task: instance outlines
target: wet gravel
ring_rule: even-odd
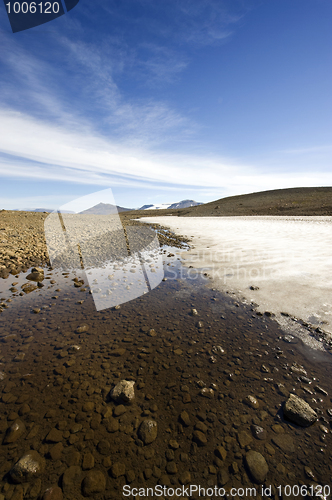
[[[270,498],[294,498],[279,492],[278,485],[332,485],[331,446],[331,354],[310,350],[297,339],[284,334],[272,317],[256,315],[254,307],[241,305],[233,298],[210,289],[208,276],[197,276],[193,280],[189,269],[182,268],[176,247],[163,249],[165,281],[149,293],[119,307],[96,312],[84,272],[75,276],[44,268],[44,278],[40,282],[27,280],[30,271],[0,281],[0,394],[1,398],[0,425],[0,497],[6,500],[29,499],[118,499],[123,497],[123,484],[132,487],[177,486],[195,484],[205,487],[223,486],[228,493],[231,488],[271,486]],[[284,417],[283,407],[290,394],[298,395],[316,412],[317,418],[312,425],[302,427]],[[112,398],[111,392],[121,381],[134,382],[134,400]],[[21,288],[27,282],[33,287],[31,292]]]

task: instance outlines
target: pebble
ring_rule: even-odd
[[[308,403],[299,397],[291,393],[288,399],[284,404],[283,409],[284,416],[288,419],[297,424],[301,426],[306,427],[311,425],[317,420],[317,416],[316,412],[312,409]]]
[[[43,495],[42,500],[63,500],[63,494],[61,488],[57,486],[52,486],[45,491]]]
[[[83,495],[89,497],[99,493],[103,493],[106,487],[106,479],[104,475],[101,471],[93,469],[89,471],[83,481],[82,485],[82,489]]]
[[[240,433],[239,431],[237,438],[241,448],[244,448],[251,443],[252,439],[252,436],[250,435],[245,431],[241,431]]]
[[[223,468],[221,469],[220,469],[217,475],[217,477],[218,485],[222,487],[226,484],[227,484],[230,479],[229,473],[227,469]]]
[[[199,391],[199,394],[204,397],[207,398],[211,399],[214,398],[214,392],[212,388],[207,388],[205,387]]]
[[[254,409],[258,409],[259,408],[259,404],[257,400],[254,396],[250,395],[249,395],[242,401],[250,407]]]
[[[132,402],[134,400],[135,396],[134,388],[135,382],[133,381],[122,380],[110,391],[110,395],[111,399],[118,403],[123,403],[127,404]]]
[[[193,438],[194,442],[196,442],[198,446],[205,446],[207,443],[207,439],[204,433],[198,430],[194,430],[193,434]]]
[[[63,437],[63,432],[55,428],[53,428],[48,434],[46,437],[46,441],[49,443],[57,443],[62,441]]]
[[[82,325],[78,327],[77,326],[76,333],[80,334],[81,333],[87,332],[89,330],[89,326],[87,325]]]
[[[121,476],[125,475],[126,469],[124,464],[122,463],[116,462],[118,463],[114,463],[111,468],[111,474],[113,478],[117,478]]]
[[[153,420],[145,419],[141,424],[138,431],[138,435],[145,445],[147,445],[153,442],[157,437],[158,429],[157,422]]]
[[[257,425],[252,425],[251,428],[252,433],[255,438],[259,440],[265,440],[267,436],[265,429]]]
[[[220,446],[218,446],[215,450],[215,454],[219,460],[225,461],[227,456],[227,452],[224,447]]]
[[[82,472],[80,467],[76,465],[67,468],[64,472],[62,478],[62,487],[65,499],[71,499],[76,497],[77,491],[80,491],[81,488]]]
[[[13,424],[7,429],[6,434],[3,443],[6,444],[14,443],[25,433],[26,429],[25,424],[19,419],[18,419],[13,422]]]
[[[188,413],[185,410],[181,412],[179,419],[182,424],[186,427],[188,427],[190,424],[190,418]]]
[[[255,482],[260,484],[264,482],[268,473],[269,469],[266,461],[264,457],[258,452],[251,450],[246,453],[245,458],[245,462],[251,476]]]
[[[289,435],[284,433],[285,434],[278,434],[272,437],[272,442],[277,446],[284,452],[286,453],[290,453],[295,452],[295,448],[294,443],[292,436]]]

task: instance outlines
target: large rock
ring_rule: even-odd
[[[106,480],[104,475],[101,471],[97,470],[91,470],[84,479],[82,485],[82,491],[84,496],[92,496],[97,493],[101,493],[104,492],[106,485]]]
[[[20,419],[16,419],[11,426],[7,429],[3,444],[10,444],[15,442],[25,433],[26,429],[25,425]]]
[[[255,451],[251,450],[246,453],[245,459],[246,465],[252,478],[255,482],[260,484],[264,482],[269,469],[266,461],[264,457],[259,453]]]
[[[133,381],[122,380],[110,391],[110,395],[111,399],[118,403],[123,403],[127,404],[132,402],[133,401],[135,397],[134,386],[135,382]]]
[[[40,475],[43,471],[45,466],[45,461],[37,451],[31,450],[23,455],[10,471],[10,477],[14,483],[23,483],[28,482],[34,479]]]
[[[311,425],[317,420],[317,416],[316,412],[312,409],[308,403],[299,397],[291,393],[289,397],[285,403],[283,409],[284,416],[291,421],[301,426],[306,427]]]
[[[139,438],[142,440],[145,445],[152,443],[157,437],[157,422],[150,420],[147,419],[142,422],[139,428],[138,433]]]

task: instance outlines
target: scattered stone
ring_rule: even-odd
[[[212,399],[214,396],[214,392],[212,388],[208,388],[204,387],[199,392],[200,395],[206,398]]]
[[[62,441],[63,437],[63,432],[55,428],[53,428],[48,434],[46,437],[46,441],[49,443],[57,443]]]
[[[190,418],[188,413],[185,410],[181,412],[179,419],[182,424],[186,427],[188,427],[190,424]]]
[[[284,403],[283,412],[285,417],[295,423],[301,426],[306,427],[311,425],[317,420],[317,416],[316,412],[312,409],[308,403],[294,394],[290,394],[288,400]]]
[[[135,479],[135,474],[134,470],[130,469],[132,470],[127,471],[126,476],[126,480],[128,484],[132,483]]]
[[[25,424],[19,419],[16,419],[11,426],[7,429],[3,444],[8,444],[16,442],[25,432],[26,430]]]
[[[272,437],[272,442],[277,446],[284,452],[286,453],[290,453],[295,452],[295,448],[292,436],[288,435],[289,434],[281,433],[283,434],[278,434]]]
[[[239,431],[237,438],[241,448],[244,448],[251,443],[252,439],[252,437],[245,431],[241,431],[240,433]]]
[[[106,420],[106,428],[108,432],[113,433],[118,431],[119,429],[119,424],[118,420],[117,420],[113,418],[110,418]]]
[[[325,396],[328,396],[328,392],[324,390],[324,389],[317,385],[316,384],[315,389],[316,391],[321,394]]]
[[[10,471],[10,477],[14,483],[23,483],[28,482],[32,480],[41,475],[45,467],[45,461],[38,452],[34,450],[30,450],[29,452],[25,453],[13,467]]]
[[[80,326],[76,329],[76,333],[80,334],[81,333],[87,332],[89,330],[89,326],[87,325],[82,325]]]
[[[115,409],[114,407],[113,415],[116,417],[120,416],[126,412],[127,411],[125,406],[121,404],[122,405],[118,405]]]
[[[264,457],[258,452],[251,450],[246,453],[245,458],[245,462],[251,476],[254,481],[255,482],[260,484],[264,482],[266,478],[268,471],[269,471],[267,463]]]
[[[169,441],[169,445],[171,449],[175,450],[179,448],[179,443],[175,440],[174,439]]]
[[[259,407],[259,403],[255,397],[251,395],[249,395],[242,401],[250,407],[254,409],[258,409]]]
[[[62,477],[62,487],[65,499],[71,499],[77,497],[77,491],[79,491],[81,487],[82,476],[82,472],[80,466],[71,466],[67,469],[66,469]]]
[[[224,447],[220,446],[218,446],[215,450],[215,454],[219,460],[225,461],[227,456],[227,452]]]
[[[142,440],[145,445],[147,445],[153,442],[157,437],[157,422],[150,420],[146,419],[148,420],[143,420],[143,421],[140,426],[138,432],[138,437]]]
[[[133,381],[122,380],[110,391],[110,395],[111,399],[118,403],[122,403],[126,404],[130,403],[134,400],[135,396],[134,388],[135,382]]]
[[[117,462],[118,463],[113,464],[113,465],[111,468],[111,474],[113,478],[117,478],[121,476],[125,475],[125,465]]]
[[[179,478],[180,484],[185,485],[191,483],[191,475],[189,471],[186,471],[182,473]]]
[[[177,467],[175,462],[174,461],[172,462],[168,462],[166,468],[167,473],[170,474],[176,474],[178,472]]]
[[[224,486],[230,479],[230,477],[227,469],[225,468],[223,468],[219,470],[217,477],[217,480],[220,487]]]
[[[82,486],[82,492],[84,496],[92,496],[98,493],[103,493],[106,487],[106,479],[104,475],[101,471],[97,470],[90,470],[87,474],[83,481]]]
[[[251,428],[252,433],[255,438],[259,440],[265,440],[267,435],[266,430],[261,427],[257,425],[252,425]]]
[[[63,500],[63,494],[61,488],[57,486],[52,486],[45,491],[43,495],[42,500]]]
[[[193,434],[193,438],[194,442],[196,442],[198,446],[203,446],[207,444],[207,439],[204,433],[198,430],[194,430]]]
[[[33,283],[26,283],[21,286],[21,290],[22,289],[24,293],[28,294],[37,289],[37,285],[36,285]]]
[[[316,478],[311,468],[310,470],[310,467],[306,466],[305,466],[304,469],[305,475],[306,475],[308,479],[315,481],[316,481]]]
[[[225,354],[225,350],[219,345],[215,346],[212,347],[212,351],[215,355],[216,354],[220,355]]]

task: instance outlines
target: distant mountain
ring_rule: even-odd
[[[156,204],[144,205],[140,208],[137,210],[154,210],[173,209],[186,208],[194,206],[202,205],[202,203],[194,201],[195,200],[183,200],[181,201],[176,203],[168,204]]]
[[[148,205],[143,205],[143,206],[137,209],[138,210],[152,210],[167,209],[172,205],[170,204],[146,204]]]
[[[133,209],[130,209],[110,204],[98,203],[100,204],[95,205],[95,206],[81,212],[79,213],[82,214],[86,214],[105,215],[109,215],[132,210]]]
[[[193,201],[195,200],[184,200],[173,204],[168,207],[169,209],[173,209],[186,208],[201,205],[204,203]]]
[[[50,213],[54,211],[54,209],[38,208],[33,209],[31,208],[26,208],[22,209],[13,209],[13,211],[20,211],[37,212],[50,212]]]

